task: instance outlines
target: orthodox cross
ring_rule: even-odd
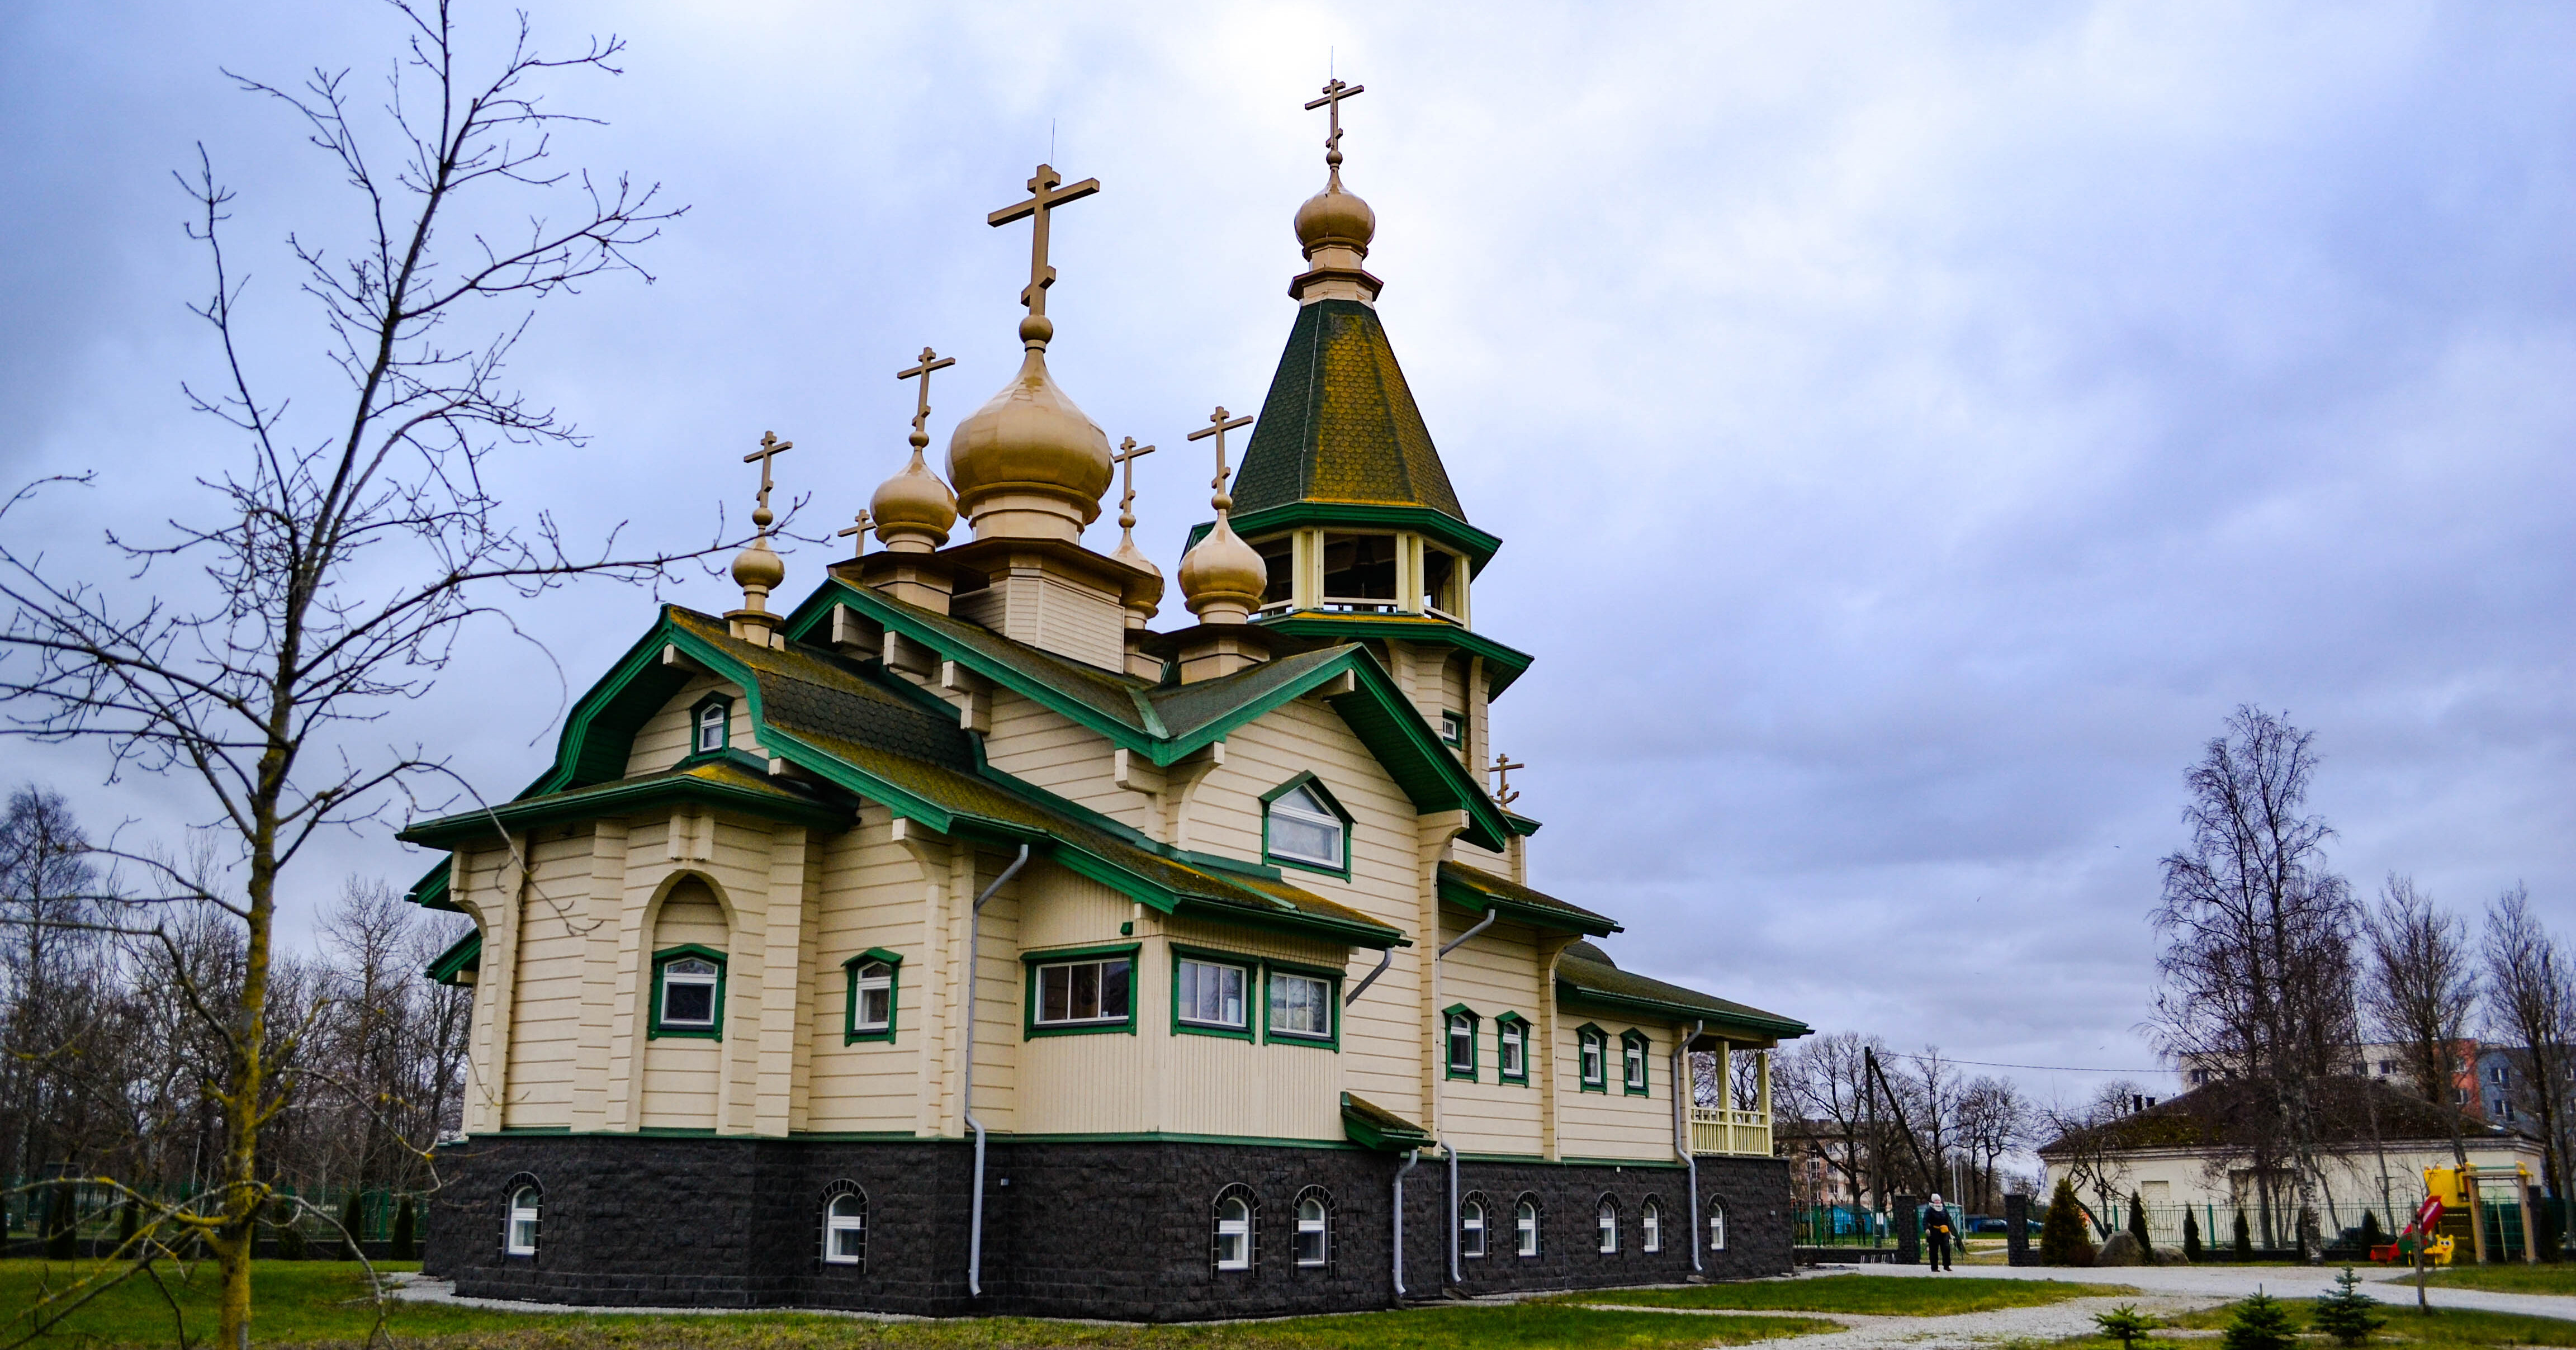
[[[1051,210],[1100,191],[1097,178],[1062,187],[1059,172],[1042,162],[1026,185],[1033,195],[1026,201],[989,213],[988,225],[997,227],[1026,218],[1034,219],[1032,242],[1030,280],[1021,297],[1033,318],[1045,316],[1045,292],[1057,275],[1048,262]]]
[[[1135,522],[1132,506],[1134,498],[1132,462],[1135,458],[1154,453],[1157,447],[1152,445],[1139,447],[1131,436],[1124,438],[1118,452],[1113,455],[1113,461],[1120,465],[1123,476],[1120,522],[1123,529],[1132,529]]]
[[[1493,770],[1498,779],[1495,795],[1496,805],[1508,807],[1521,794],[1510,787],[1508,776],[1512,770],[1526,768],[1526,764],[1510,760],[1507,755],[1498,754],[1493,765]]]
[[[1224,432],[1250,425],[1254,419],[1248,416],[1229,419],[1229,411],[1220,404],[1211,414],[1210,425],[1188,434],[1187,440],[1195,441],[1215,437],[1216,475],[1211,484],[1216,494],[1213,504],[1218,511],[1229,511],[1233,502],[1225,490],[1228,474],[1225,450]]]
[[[765,431],[761,441],[761,448],[745,456],[743,462],[748,463],[758,462],[761,466],[761,480],[753,522],[764,531],[774,518],[769,506],[769,498],[773,488],[771,462],[777,455],[793,448],[793,442],[779,440],[770,432]]]
[[[1327,108],[1330,127],[1327,142],[1327,162],[1337,181],[1338,169],[1343,160],[1338,144],[1342,133],[1339,123],[1339,101],[1362,94],[1366,89],[1360,85],[1348,85],[1334,77],[1322,90],[1322,96],[1305,104],[1305,109]]]
[[[866,544],[865,534],[870,524],[870,512],[863,507],[855,516],[853,525],[837,531],[835,537],[846,537],[857,536],[854,556],[864,556]]]
[[[912,442],[916,448],[927,445],[926,419],[929,414],[928,393],[930,373],[956,364],[954,357],[940,358],[930,346],[925,346],[921,352],[918,365],[898,372],[898,380],[906,380],[919,377],[921,382],[917,390],[917,406],[912,425]]]

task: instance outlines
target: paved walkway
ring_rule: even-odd
[[[2211,1301],[2235,1300],[2262,1289],[2278,1297],[2304,1299],[2332,1291],[2341,1267],[2205,1265],[2077,1269],[1988,1266],[1962,1267],[1950,1274],[1935,1273],[1923,1266],[1876,1265],[1828,1266],[1820,1270],[1936,1279],[1962,1277],[2028,1279],[2127,1284],[2157,1295],[2191,1296]],[[2576,1296],[2503,1293],[2446,1287],[2436,1281],[2429,1286],[2427,1300],[2431,1305],[2576,1320]],[[2393,1305],[2414,1303],[2413,1277],[2408,1272],[2368,1266],[2357,1268],[2373,1296]]]

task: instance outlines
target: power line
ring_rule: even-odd
[[[2000,1063],[1940,1057],[1938,1062],[1975,1067],[1992,1067],[2038,1071],[2116,1074],[2159,1074],[2171,1071],[2163,1068],[2111,1068]],[[1890,1051],[1891,1056],[1916,1060],[1920,1062],[1932,1062],[1933,1057],[1911,1053]]]

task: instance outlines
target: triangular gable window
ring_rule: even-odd
[[[1344,816],[1311,779],[1297,782],[1269,798],[1266,825],[1267,851],[1271,858],[1304,866],[1340,871],[1347,867],[1348,824]]]

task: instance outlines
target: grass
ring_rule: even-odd
[[[2432,1268],[2428,1283],[2434,1286],[2514,1293],[2576,1295],[2576,1264],[2536,1264],[2506,1263]],[[2411,1286],[2411,1273],[2405,1278]]]
[[[1552,1302],[1704,1309],[1913,1316],[1940,1316],[2046,1305],[2074,1298],[2135,1294],[2139,1291],[2126,1285],[1963,1277],[1952,1279],[1858,1275],[1837,1275],[1818,1278],[1705,1285],[1681,1288],[1592,1291],[1555,1296]]]
[[[2576,1347],[2576,1321],[2551,1318],[2456,1309],[2435,1309],[2428,1315],[2418,1313],[2413,1306],[2388,1300],[2380,1311],[2387,1325],[2370,1338],[2369,1346],[2419,1346],[2431,1350],[2498,1350],[2502,1347],[2531,1346]],[[2163,1324],[2186,1329],[2221,1329],[2230,1323],[2237,1305],[2231,1305],[2166,1319]],[[2057,1350],[2118,1350],[2118,1342],[2095,1335],[2057,1343]],[[2304,1327],[2310,1299],[2276,1293]],[[2334,1341],[2303,1336],[2302,1346],[2334,1347]],[[2150,1343],[2169,1347],[2193,1345],[2193,1341]]]
[[[797,1313],[684,1316],[510,1312],[429,1304],[395,1303],[388,1330],[406,1350],[840,1350],[845,1347],[883,1347],[887,1350],[1038,1350],[1042,1347],[1099,1347],[1103,1350],[1464,1350],[1498,1347],[1502,1350],[1684,1350],[1835,1330],[1833,1323],[1796,1316],[1704,1319],[1598,1310],[1549,1303],[1428,1309],[1179,1327],[1077,1324],[1005,1317],[892,1323]],[[364,1342],[375,1316],[360,1266],[338,1262],[259,1262],[255,1268],[255,1342],[299,1343],[316,1349]],[[177,1341],[171,1307],[149,1283],[129,1281],[55,1326],[36,1345],[171,1345]],[[13,1316],[96,1265],[0,1260],[0,1315]],[[192,1343],[212,1337],[215,1267],[206,1261],[187,1273],[164,1272]],[[22,1326],[0,1330],[0,1341],[15,1340]]]

